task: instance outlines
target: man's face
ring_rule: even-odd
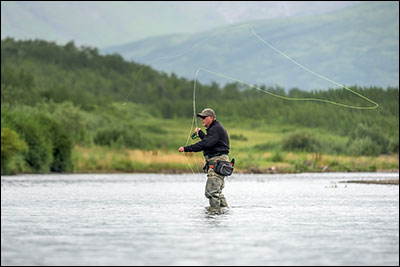
[[[214,118],[215,117],[209,116],[207,117],[200,117],[203,125],[204,125],[207,129],[212,122],[213,122]]]

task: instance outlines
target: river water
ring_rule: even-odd
[[[323,174],[251,175],[235,174],[227,179],[223,191],[230,207],[216,211],[208,209],[208,201],[204,196],[205,178],[204,174],[178,175],[138,174],[90,174],[1,176],[1,265],[181,265],[399,265],[399,185],[388,185],[341,183],[341,181],[363,179],[399,179],[399,173],[325,173]]]

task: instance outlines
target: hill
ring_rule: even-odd
[[[55,1],[51,2],[37,1],[1,1],[1,38],[4,39],[8,37],[21,40],[32,39],[39,39],[64,44],[72,41],[79,45],[92,46],[100,48],[131,42],[158,35],[181,33],[195,33],[211,29],[219,26],[246,21],[250,19],[296,16],[307,14],[318,14],[352,5],[356,1],[331,2],[296,2],[290,3],[284,2],[214,1],[129,1],[123,2],[99,1],[95,2],[79,1]]]
[[[1,39],[9,37],[17,39],[41,39],[62,44],[72,41],[80,45],[99,47],[105,47],[133,41],[164,33],[188,33],[205,30],[225,23],[223,16],[215,10],[211,10],[201,5],[195,8],[197,12],[193,12],[190,4],[183,5],[178,2],[148,2],[142,1],[112,2],[102,1],[96,2],[74,1],[47,2],[42,1],[2,1],[1,6]]]
[[[356,84],[360,86],[398,86],[399,74],[399,2],[364,2],[326,14],[283,19],[259,20],[249,22],[260,37],[289,56],[313,71],[337,82],[348,86]],[[135,42],[103,49],[103,53],[117,52],[126,59],[151,65],[155,69],[175,73],[191,80],[200,66],[254,84],[264,84],[268,86],[279,86],[286,89],[299,88],[303,90],[326,89],[336,86],[305,71],[257,39],[248,28],[239,24],[234,26],[224,27],[197,34],[178,34],[154,37]],[[214,81],[224,84],[229,80],[203,73],[200,77],[203,83]]]

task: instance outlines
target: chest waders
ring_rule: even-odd
[[[228,155],[221,155],[210,158],[206,157],[206,164],[204,170],[207,174],[207,180],[205,188],[205,196],[209,199],[210,207],[228,207],[228,205],[225,197],[222,193],[222,188],[223,190],[225,182],[224,180],[225,176],[217,173],[215,170],[216,163],[217,165],[219,161],[226,162],[230,161]]]

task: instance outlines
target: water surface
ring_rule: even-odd
[[[208,209],[208,201],[204,196],[205,178],[204,174],[178,175],[134,174],[97,174],[1,176],[1,265],[8,265],[331,265],[399,265],[399,187],[394,185],[358,184],[338,183],[345,180],[398,178],[398,173],[330,173],[325,174],[257,175],[234,175],[226,180],[224,192],[230,208],[215,211]]]

